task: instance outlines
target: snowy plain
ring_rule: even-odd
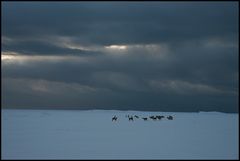
[[[199,112],[193,113],[171,112],[124,111],[110,110],[88,110],[84,111],[76,110],[18,110],[2,109],[1,150],[1,159],[239,159],[239,144],[238,123],[239,115],[216,112]],[[155,121],[151,120],[145,121],[140,118],[134,118],[134,121],[128,121],[127,115],[137,115],[141,117],[148,117],[151,115],[162,115],[166,116],[171,115],[175,118],[171,120],[164,119]],[[115,114],[118,118],[117,122],[112,122],[112,118]]]

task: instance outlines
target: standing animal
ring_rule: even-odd
[[[169,120],[173,120],[173,116],[168,116],[167,119]]]
[[[165,117],[163,116],[158,115],[158,116],[155,117],[159,120],[160,120]]]
[[[140,117],[136,115],[133,117],[138,118]]]
[[[115,115],[112,119],[112,121],[117,121],[117,117]]]
[[[151,119],[155,120],[158,118],[154,117]]]
[[[150,116],[149,118],[153,119],[151,120],[156,120],[158,118],[154,116]]]
[[[132,116],[128,118],[130,122],[131,119],[133,122],[133,117]]]
[[[160,116],[156,116],[157,119],[160,120],[161,120],[161,117]]]
[[[145,121],[147,121],[147,118],[141,118]]]

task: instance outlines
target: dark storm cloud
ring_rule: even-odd
[[[2,15],[2,53],[7,59],[2,62],[3,96],[3,107],[28,108],[40,107],[65,108],[77,108],[82,109],[91,108],[151,110],[174,111],[187,111],[210,110],[230,112],[238,112],[238,7],[236,2],[196,2],[192,3],[174,2],[116,2],[112,3],[106,2],[84,2],[80,3],[74,2],[70,3],[64,2],[40,2],[3,2]],[[18,53],[14,60],[8,59],[6,55],[12,52]]]
[[[224,36],[228,35],[233,36],[238,30],[238,12],[237,3],[229,3],[225,2],[201,3],[167,3],[156,2],[148,3],[143,2],[135,3],[126,3],[122,2],[112,3],[99,3],[95,2],[71,3],[66,2],[56,3],[52,2],[32,3],[15,2],[9,3],[3,3],[3,15],[2,20],[3,24],[2,31],[4,36],[11,37],[17,37],[24,38],[29,36],[54,35],[68,35],[76,37],[81,41],[87,43],[105,44],[126,43],[154,43],[162,41],[172,41],[187,40],[196,38],[216,36],[220,35]]]

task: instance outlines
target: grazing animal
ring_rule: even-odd
[[[140,117],[136,115],[133,117],[138,118]]]
[[[115,115],[112,119],[112,121],[117,121],[117,117]]]
[[[172,116],[168,116],[167,119],[169,120],[173,120],[173,117]]]
[[[128,118],[130,122],[131,119],[133,122],[133,117],[132,116]]]
[[[145,121],[147,121],[147,118],[141,118]]]

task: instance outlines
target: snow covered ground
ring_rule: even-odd
[[[2,126],[1,147],[2,159],[238,159],[239,155],[238,118],[239,114],[228,114],[216,112],[184,113],[160,112],[153,112],[102,110],[91,110],[87,111],[67,110],[10,110],[2,109]],[[129,122],[125,115],[136,115],[143,117],[147,117],[151,115],[162,115],[166,116],[171,115],[175,118],[171,120],[164,119],[160,121],[145,121],[135,118],[133,122]],[[111,120],[114,115],[118,116],[118,119],[115,123]]]

